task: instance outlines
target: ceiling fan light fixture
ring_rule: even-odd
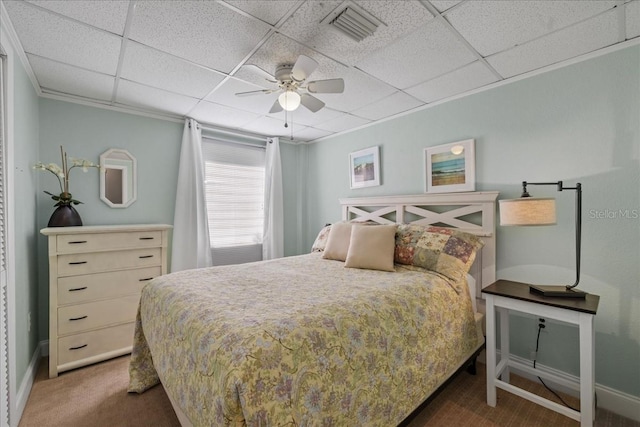
[[[278,100],[283,109],[287,111],[292,111],[297,109],[300,105],[301,97],[297,92],[288,90],[279,95]]]

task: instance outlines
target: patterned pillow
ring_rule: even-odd
[[[323,252],[326,246],[326,245],[331,227],[331,224],[327,224],[321,229],[316,238],[311,248],[311,252]]]
[[[465,286],[464,279],[475,259],[476,252],[485,244],[480,238],[474,235],[448,228],[402,224],[398,226],[396,234],[396,244],[394,258],[396,263],[421,267],[438,273],[452,280],[456,288]]]

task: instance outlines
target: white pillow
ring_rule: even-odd
[[[348,222],[339,222],[332,225],[329,234],[325,248],[322,257],[326,259],[345,261],[350,243],[351,232],[353,224]]]
[[[394,257],[396,225],[380,225],[375,227],[357,226],[353,227],[351,231],[350,242],[346,259],[345,267],[389,271],[395,271],[394,266]]]

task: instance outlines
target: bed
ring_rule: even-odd
[[[341,199],[343,221],[321,230],[309,254],[261,262],[178,272],[156,278],[143,289],[139,308],[130,367],[130,392],[141,392],[161,382],[183,426],[359,425],[386,426],[399,424],[475,354],[484,344],[480,326],[481,315],[474,313],[476,288],[487,286],[495,280],[495,192]],[[334,258],[338,243],[348,233],[347,251]],[[467,273],[472,276],[473,287],[468,288]],[[389,267],[389,234],[392,240]]]

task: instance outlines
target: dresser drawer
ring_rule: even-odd
[[[57,260],[58,272],[59,277],[87,274],[119,270],[129,268],[153,266],[157,266],[162,264],[161,253],[161,248],[150,248],[146,249],[125,250],[113,252],[104,252],[60,255]]]
[[[109,352],[113,352],[122,349],[130,349],[133,343],[133,339],[135,322],[132,322],[116,326],[60,338],[59,337],[57,347],[58,365],[63,365],[75,361],[88,358]]]
[[[86,331],[92,329],[114,324],[134,321],[136,316],[140,295],[133,295],[120,298],[67,306],[58,308],[58,335],[62,335]]]
[[[103,233],[58,235],[56,238],[57,248],[57,253],[67,253],[90,252],[118,249],[153,247],[158,247],[162,246],[162,233],[159,231],[134,231],[128,232]]]
[[[65,305],[100,299],[110,298],[133,294],[139,294],[143,286],[152,279],[161,275],[162,271],[161,266],[155,266],[139,269],[118,271],[114,272],[100,273],[85,275],[63,277],[58,279],[57,293],[59,305]]]

